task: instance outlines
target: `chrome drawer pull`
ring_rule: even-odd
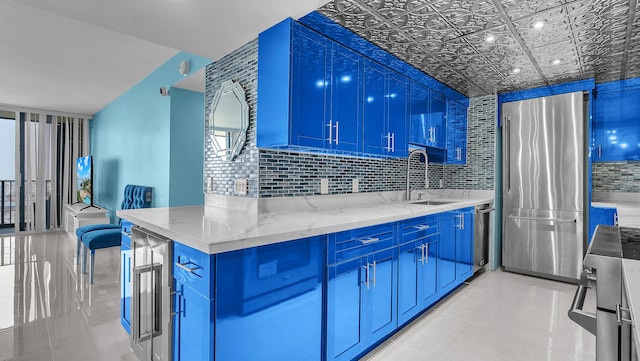
[[[203,277],[193,272],[196,270],[202,268],[196,264],[195,267],[189,267],[186,265],[190,264],[194,264],[191,262],[184,263],[176,262],[175,265],[180,268],[198,277]]]
[[[368,244],[379,241],[379,238],[371,237],[367,238],[369,239],[363,239],[359,240],[360,243],[364,245],[364,244]]]
[[[430,226],[428,225],[416,225],[418,226],[414,226],[414,228],[420,231],[422,231],[430,228]]]

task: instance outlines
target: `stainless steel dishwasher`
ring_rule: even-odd
[[[489,260],[489,248],[490,226],[491,226],[490,219],[490,213],[495,210],[490,203],[480,205],[475,207],[474,226],[474,273],[485,266]]]

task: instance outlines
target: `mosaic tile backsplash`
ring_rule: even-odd
[[[406,190],[406,159],[363,158],[323,154],[316,154],[256,148],[257,54],[258,41],[256,39],[206,67],[205,104],[205,124],[210,112],[209,104],[223,81],[231,79],[240,83],[246,91],[250,114],[247,142],[239,156],[229,163],[214,156],[210,142],[206,141],[203,185],[206,193],[233,195],[235,178],[248,178],[248,197],[264,197],[306,196],[320,194],[320,183],[322,178],[329,178],[329,194],[340,194],[351,193],[353,179],[358,178],[359,192],[402,191]],[[467,159],[468,165],[461,166],[430,164],[428,169],[430,188],[441,188],[441,179],[444,188],[493,190],[493,172],[495,121],[495,99],[492,95],[471,99],[470,105]],[[411,188],[424,188],[424,163],[414,161],[412,165]],[[210,188],[206,189],[209,177],[213,180]]]
[[[593,191],[605,191],[628,192],[640,193],[640,163],[614,162],[610,162],[602,163],[598,162],[592,164],[592,185]]]
[[[207,65],[205,83],[205,125],[211,111],[210,104],[216,92],[224,81],[231,79],[240,83],[246,92],[247,101],[249,105],[249,128],[247,132],[247,141],[240,154],[232,162],[224,161],[215,156],[210,142],[207,137],[205,141],[204,172],[204,180],[203,185],[206,193],[210,193],[226,195],[235,195],[234,190],[235,178],[248,178],[248,187],[247,196],[256,198],[258,194],[258,151],[256,147],[256,129],[257,75],[258,42],[256,38],[213,64]],[[211,189],[207,189],[207,184],[210,176],[213,180]],[[204,134],[209,134],[207,126]]]

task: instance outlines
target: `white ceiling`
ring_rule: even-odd
[[[105,0],[0,0],[0,105],[31,108],[83,114],[94,114],[133,86],[171,57],[181,51],[216,60],[256,37],[263,30],[287,17],[298,18],[328,2],[324,0]],[[200,72],[177,85],[189,89],[203,91],[204,72]]]

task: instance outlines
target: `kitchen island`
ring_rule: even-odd
[[[447,202],[439,205],[413,204],[372,194],[376,202],[348,202],[352,206],[321,207],[312,200],[306,200],[308,210],[294,205],[295,211],[257,213],[211,207],[187,207],[118,211],[118,216],[145,230],[173,241],[173,271],[175,298],[172,303],[173,360],[280,360],[285,359],[326,360],[348,360],[356,358],[374,347],[473,275],[473,228],[474,206],[493,202],[493,192],[456,191],[426,194],[423,199]]]

